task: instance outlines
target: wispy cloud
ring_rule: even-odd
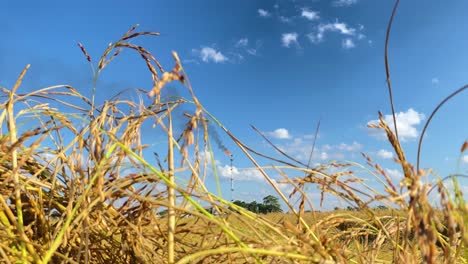
[[[431,81],[433,85],[438,85],[440,82],[438,78],[436,77],[434,77],[434,79],[433,77]]]
[[[342,47],[345,49],[351,49],[355,47],[356,46],[353,40],[349,38],[347,38],[342,41]]]
[[[345,35],[354,35],[356,31],[356,29],[348,26],[346,23],[335,21],[337,22],[332,23],[324,24],[319,25],[319,30],[323,32],[328,31],[338,32]]]
[[[394,181],[399,181],[403,178],[403,174],[400,170],[396,169],[387,169],[386,167],[385,171],[391,179],[396,180]]]
[[[355,36],[357,31],[354,27],[349,27],[347,24],[342,22],[337,21],[333,23],[322,23],[317,26],[315,30],[307,35],[307,36],[312,43],[319,43],[323,41],[327,32],[336,32],[343,35],[348,36]],[[354,42],[348,37],[351,41],[346,41],[345,39],[345,43],[349,49],[350,45],[354,45]],[[345,45],[342,46],[345,47]]]
[[[279,148],[290,155],[299,160],[304,161],[308,161],[310,154],[312,150],[312,140],[305,140],[302,138],[295,138],[291,141],[284,144],[277,145]],[[330,159],[340,159],[345,158],[343,154],[335,152],[331,148],[315,146],[313,154],[311,159],[316,160],[324,161]]]
[[[318,20],[320,17],[318,12],[312,10],[306,9],[308,8],[303,8],[301,14],[301,16],[307,19],[312,21],[314,20]]]
[[[189,64],[193,63],[196,64],[200,64],[200,62],[196,59],[185,59],[183,60],[184,64]]]
[[[357,3],[359,1],[357,0],[336,0],[332,2],[333,6],[339,7],[343,7],[350,6]]]
[[[267,136],[268,135],[273,138],[278,139],[290,139],[291,137],[288,130],[284,128],[279,128],[271,132],[267,132]]]
[[[425,119],[425,115],[414,110],[415,109],[409,108],[406,112],[402,112],[396,113],[396,119],[398,134],[401,140],[404,141],[415,139],[420,135],[416,127],[418,125]],[[381,129],[369,128],[370,135],[374,136],[380,139],[385,139],[386,137],[385,132]],[[394,131],[393,117],[390,113],[390,115],[385,115],[384,119],[392,131]],[[370,120],[367,124],[377,124],[380,122],[377,120]]]
[[[380,149],[377,153],[377,156],[380,158],[385,159],[389,159],[393,158],[393,153],[384,149]]]
[[[336,160],[341,160],[346,158],[346,156],[354,157],[358,155],[360,151],[362,151],[363,147],[364,146],[357,142],[352,142],[351,144],[347,143],[343,143],[335,145],[326,144],[322,146],[315,146],[313,154],[312,159],[316,161],[324,161],[333,159]],[[310,154],[312,150],[313,140],[307,139],[304,137],[297,137],[287,142],[282,144],[278,144],[279,148],[295,158],[305,162],[309,160]]]
[[[228,58],[223,54],[215,49],[211,47],[202,47],[201,50],[195,49],[191,51],[200,57],[200,58],[203,62],[207,62],[222,63],[228,61]]]
[[[257,188],[264,187],[271,188],[270,184],[259,170],[254,168],[240,168],[235,166],[225,165],[220,164],[217,160],[217,169],[220,176],[225,179],[230,179],[232,178],[235,183],[244,182],[251,182],[260,183],[261,185],[256,184]],[[270,173],[269,174],[272,181],[283,193],[289,193],[293,190],[293,186],[287,183],[279,182],[274,178],[278,178]],[[257,194],[261,193],[261,189],[257,189]],[[255,198],[261,198],[266,195],[262,195]]]
[[[246,50],[247,53],[254,56],[257,55],[258,50],[253,48],[250,48]]]
[[[292,23],[292,18],[283,16],[280,15],[278,18],[280,22],[285,23]]]
[[[281,41],[283,46],[288,48],[293,44],[299,45],[298,44],[298,39],[297,41],[298,35],[296,32],[292,32],[290,33],[286,33],[282,34],[282,36]]]
[[[263,44],[263,41],[259,40],[255,41],[255,48],[250,48],[246,49],[246,52],[249,54],[254,56],[258,54],[258,51],[262,48]]]
[[[234,63],[238,62],[237,63],[241,62],[245,59],[243,55],[241,53],[237,52],[228,52],[228,61]]]
[[[338,150],[352,152],[360,151],[363,147],[361,144],[355,141],[351,144],[342,143],[337,146]]]
[[[461,160],[462,160],[463,163],[468,163],[468,155],[464,155]]]
[[[234,166],[232,167],[228,165],[224,165],[224,166],[219,165],[218,167],[218,171],[221,176],[225,178],[229,178],[232,176],[234,180],[239,181],[253,181],[262,182],[264,181],[264,177],[259,170],[253,169],[242,169]]]
[[[255,45],[251,44],[251,41],[246,37],[242,38],[240,38],[234,45],[235,48],[242,50],[249,55],[255,56],[258,55],[258,51],[259,51],[263,44],[264,43],[260,40],[255,41]],[[234,55],[238,57],[240,56],[244,57],[241,54],[237,53]]]
[[[239,39],[235,45],[235,47],[245,47],[247,46],[249,42],[248,38],[243,38]]]
[[[260,17],[267,17],[271,16],[270,12],[266,11],[268,10],[262,9],[258,9],[257,11]]]

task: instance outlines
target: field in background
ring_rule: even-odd
[[[280,263],[465,263],[468,256],[465,224],[468,220],[468,209],[455,176],[438,180],[433,184],[424,180],[428,173],[408,163],[398,137],[380,115],[380,123],[372,127],[384,130],[405,176],[401,183],[392,181],[385,171],[368,157],[366,165],[334,163],[311,167],[287,156],[269,157],[252,149],[229,132],[224,125],[206,110],[196,96],[177,54],[173,53],[174,65],[167,71],[146,48],[133,43],[140,36],[159,36],[154,32],[136,32],[135,26],[106,49],[98,61],[94,61],[83,46],[79,46],[94,72],[94,85],[91,98],[86,97],[73,87],[64,85],[48,87],[28,93],[21,93],[21,82],[29,67],[25,68],[14,87],[1,89],[0,120],[0,259],[4,263]],[[216,173],[211,174],[215,166],[210,141],[209,124],[218,127],[228,135],[277,192],[277,196],[287,204],[289,212],[257,215],[235,205],[208,191],[205,186],[205,181],[220,183]],[[136,52],[148,68],[153,84],[151,91],[134,90],[122,92],[100,104],[95,103],[96,85],[100,74],[122,51],[128,49]],[[333,195],[358,209],[324,212],[306,212],[306,208],[314,208],[303,188],[311,185],[319,187],[323,194]],[[263,166],[256,161],[259,155],[278,165],[275,169],[293,189],[293,193],[282,193]],[[142,143],[141,132],[151,126],[168,140],[155,156],[151,147]],[[363,168],[380,183],[384,192],[370,188],[348,168],[352,165]],[[163,98],[161,93],[168,83],[177,83],[187,89],[190,98]],[[183,133],[174,133],[172,113],[182,106],[189,109],[185,116]],[[437,204],[428,201],[429,192],[439,193]],[[434,113],[447,101],[467,87],[462,87],[444,100]],[[372,209],[369,204],[384,204],[388,209]],[[301,170],[305,176],[292,178],[287,175]],[[461,154],[468,149],[468,141],[461,146]],[[300,201],[297,206],[290,204],[293,198]],[[387,70],[389,90],[391,94],[390,74]]]

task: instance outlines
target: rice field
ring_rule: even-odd
[[[349,263],[466,263],[468,234],[464,224],[468,219],[468,209],[455,176],[437,180],[433,184],[424,180],[431,172],[408,162],[398,136],[380,114],[380,123],[371,126],[385,131],[388,142],[393,148],[404,176],[402,182],[394,182],[384,170],[369,157],[363,154],[366,164],[354,164],[334,162],[312,167],[294,160],[284,153],[278,157],[271,157],[254,150],[228,130],[223,122],[208,111],[198,99],[177,53],[172,53],[173,65],[162,65],[151,52],[133,42],[143,36],[158,37],[158,32],[138,32],[136,25],[111,44],[96,61],[81,43],[77,44],[94,72],[94,85],[90,99],[71,85],[51,86],[25,93],[21,86],[23,77],[28,74],[29,65],[20,73],[14,86],[0,89],[0,258],[2,263]],[[227,135],[270,184],[287,208],[286,213],[255,214],[209,191],[205,185],[206,181],[220,181],[216,173],[212,173],[214,166],[209,126],[214,126]],[[148,77],[152,82],[152,89],[121,91],[97,105],[95,97],[99,76],[113,60],[117,60],[124,49],[136,52],[135,61],[147,65]],[[304,190],[307,186],[317,186],[322,195],[333,195],[350,205],[353,210],[338,209],[325,212],[306,211],[313,203]],[[384,192],[370,188],[351,170],[357,166],[379,181]],[[143,136],[149,127],[166,139],[156,150],[146,143]],[[272,169],[284,177],[282,183],[290,185],[293,193],[283,193],[270,176],[271,163],[278,165]],[[162,92],[169,85],[180,85],[191,97],[163,97]],[[185,112],[182,132],[175,131],[173,113],[183,106]],[[425,126],[421,140],[430,121],[444,103],[466,89],[465,85],[450,95],[436,108]],[[392,92],[387,53],[385,55],[389,93]],[[438,193],[437,203],[429,202],[429,192]],[[290,177],[296,171],[303,172],[304,177]],[[468,148],[467,141],[459,149],[463,154]],[[259,157],[269,160],[268,164],[259,164]],[[375,203],[382,204],[386,208],[375,208]],[[391,19],[386,44],[390,37]]]

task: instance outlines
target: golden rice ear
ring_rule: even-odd
[[[462,154],[464,152],[465,152],[468,147],[468,141],[465,141],[462,146],[461,149]]]
[[[184,83],[184,78],[182,74],[179,73],[183,70],[181,65],[180,60],[176,52],[173,52],[173,56],[176,63],[172,71],[170,72],[164,72],[160,80],[156,81],[152,89],[148,94],[149,97],[155,97],[155,104],[159,103],[160,99],[160,92],[163,87],[169,82],[177,80],[183,83]]]
[[[83,43],[78,42],[77,44],[78,46],[81,50],[85,57],[86,57],[87,61],[91,63],[91,57],[88,53],[87,51],[82,44]]]

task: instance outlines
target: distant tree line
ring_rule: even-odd
[[[243,201],[237,200],[233,202],[236,205],[243,208],[255,213],[264,214],[276,212],[282,212],[281,206],[277,197],[270,195],[263,198],[263,203],[259,203],[255,201],[248,203]],[[214,215],[216,214],[216,210],[212,207],[204,207],[205,210]],[[158,212],[158,216],[163,217],[167,215],[168,211],[169,210],[165,209]],[[188,216],[191,214],[183,214],[181,216]],[[230,208],[233,210],[235,209]]]
[[[237,200],[233,202],[236,205],[244,208],[252,212],[256,213],[265,214],[275,212],[282,212],[281,206],[280,205],[279,200],[277,197],[270,195],[267,196],[263,198],[263,203],[258,203],[255,201],[248,203],[244,201]]]
[[[341,209],[343,208],[338,207],[334,207],[335,212],[337,210],[344,210],[344,209],[350,211],[354,211],[359,210],[359,208],[350,206],[345,207],[347,208]],[[375,207],[372,209],[381,210],[387,210],[390,208],[384,205],[379,205]]]

